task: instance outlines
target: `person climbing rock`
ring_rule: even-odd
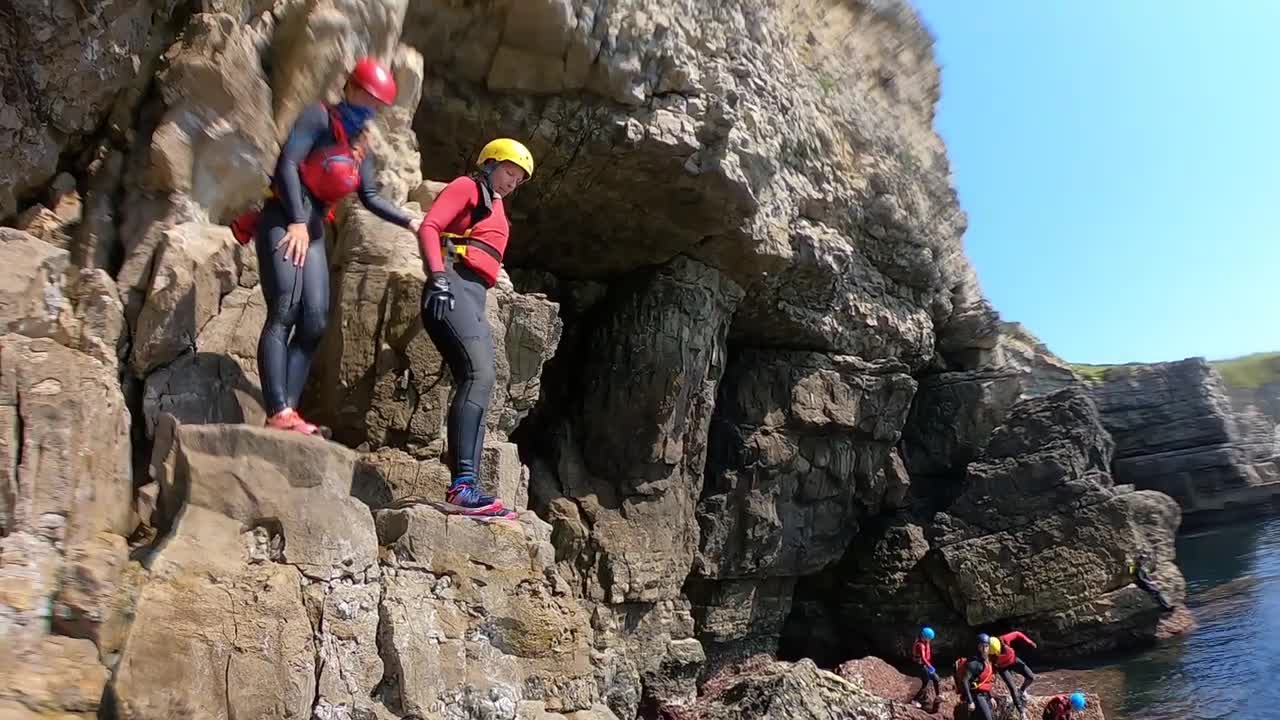
[[[961,658],[956,661],[956,685],[962,698],[967,705],[969,717],[977,717],[983,720],[995,720],[991,693],[994,688],[994,672],[984,647],[972,658]]]
[[[1087,700],[1083,692],[1077,691],[1068,695],[1062,694],[1051,697],[1046,704],[1040,720],[1071,720],[1073,711],[1083,711],[1087,706]]]
[[[291,129],[277,161],[269,195],[259,214],[252,211],[236,219],[231,228],[242,242],[255,238],[267,315],[258,346],[258,363],[269,427],[316,435],[320,428],[299,416],[297,408],[315,352],[326,329],[329,307],[329,271],[326,254],[325,223],[337,201],[355,191],[364,206],[381,219],[407,229],[416,229],[418,220],[377,195],[374,159],[364,148],[361,135],[380,106],[390,105],[396,98],[396,82],[387,67],[371,57],[358,60],[345,87],[343,100],[335,105],[314,104],[304,109]]]
[[[997,636],[988,638],[988,651],[995,669],[1009,690],[1012,699],[1020,714],[1024,712],[1026,707],[1027,690],[1035,680],[1035,675],[1023,660],[1017,656],[1012,644],[1015,641],[1022,641],[1034,649],[1037,645],[1019,630]],[[1021,688],[1015,689],[1012,675],[1015,671],[1023,677]]]
[[[1163,611],[1168,612],[1174,609],[1159,589],[1152,581],[1146,568],[1150,563],[1150,557],[1145,553],[1140,553],[1129,566],[1129,572],[1135,584],[1154,598],[1161,607]]]
[[[440,193],[431,206],[417,233],[427,278],[421,301],[422,323],[449,368],[456,386],[447,417],[447,448],[453,479],[446,493],[446,502],[470,514],[497,514],[503,512],[502,500],[480,492],[478,485],[487,409],[496,379],[495,350],[485,311],[487,290],[496,284],[510,232],[503,201],[534,174],[533,156],[521,142],[504,137],[487,143],[478,154],[475,172],[454,179]]]
[[[935,636],[934,630],[927,626],[921,629],[918,639],[913,643],[912,654],[913,660],[919,667],[919,673],[922,683],[921,687],[913,699],[913,706],[922,707],[930,682],[932,685],[935,705],[939,702],[941,694],[940,687],[940,680],[932,663],[932,651],[931,642]]]

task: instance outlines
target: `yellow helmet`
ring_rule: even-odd
[[[534,162],[532,154],[525,145],[516,140],[508,138],[500,138],[491,141],[483,147],[476,161],[477,166],[483,166],[489,160],[513,162],[524,170],[530,179],[534,173]]]
[[[995,637],[991,637],[989,641],[989,652],[992,654],[999,654],[1002,649],[1002,645],[1000,639]]]

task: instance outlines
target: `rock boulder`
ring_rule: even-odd
[[[1104,425],[1116,441],[1114,471],[1117,481],[1163,492],[1175,498],[1188,513],[1218,507],[1217,496],[1226,496],[1249,486],[1280,479],[1280,474],[1269,460],[1274,453],[1274,439],[1246,424],[1242,425],[1218,373],[1200,357],[1172,363],[1118,366],[1107,370],[1101,382],[1091,385],[1091,394],[1098,405]]]
[[[93,358],[46,339],[33,339],[11,334],[0,336],[0,434],[6,441],[0,444],[0,522],[6,533],[29,532],[70,547],[88,541],[102,531],[126,535],[131,532],[132,474],[130,451],[130,414],[114,373]]]
[[[548,526],[536,519],[482,523],[421,506],[405,510],[380,510],[377,520],[380,540],[394,556],[381,603],[382,625],[380,641],[389,669],[390,705],[406,715],[425,715],[435,708],[461,716],[508,716],[522,700],[540,700],[549,711],[570,712],[590,709],[598,698],[590,652],[592,633],[588,617],[551,569],[555,559]]]
[[[1038,642],[1061,653],[1083,653],[1120,646],[1154,635],[1159,621],[1159,607],[1130,581],[1127,563],[1140,552],[1149,553],[1157,565],[1153,574],[1170,600],[1176,603],[1183,599],[1183,580],[1173,560],[1173,539],[1182,516],[1175,502],[1161,493],[1114,488],[1107,472],[1113,446],[1087,394],[1070,389],[1017,404],[1002,427],[997,428],[982,456],[970,466],[964,492],[944,515],[935,519],[930,539],[940,562],[930,568],[933,578],[972,627],[1011,620],[1039,638]]]

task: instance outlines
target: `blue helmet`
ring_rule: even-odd
[[[923,639],[931,641],[935,638],[935,632],[931,627],[925,626],[921,631],[920,635]]]
[[[977,637],[978,643],[983,646],[988,646],[990,642],[990,636],[985,633],[980,633]]]
[[[1078,691],[1071,694],[1069,699],[1071,706],[1074,710],[1084,710],[1087,705],[1087,700],[1085,696],[1082,692]]]

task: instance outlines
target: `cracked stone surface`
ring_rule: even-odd
[[[133,326],[133,347],[130,360],[131,369],[141,377],[175,359],[181,354],[196,347],[196,340],[205,327],[220,311],[223,297],[237,287],[239,274],[236,264],[236,243],[229,228],[189,223],[165,231],[163,243],[157,252],[156,263],[144,305]]]
[[[388,669],[390,707],[408,716],[440,712],[446,717],[513,717],[519,701],[540,700],[546,709],[559,712],[589,710],[599,699],[590,656],[591,629],[586,611],[566,591],[568,586],[553,573],[554,551],[549,541],[550,527],[533,516],[514,522],[479,523],[469,518],[445,515],[428,506],[378,512],[379,539],[394,558],[382,599],[380,641]]]
[[[102,270],[76,269],[71,265],[68,252],[27,233],[0,227],[0,264],[7,269],[0,281],[0,328],[29,337],[48,337],[67,347],[82,351],[113,370],[118,365],[125,333],[123,312],[114,281]]]
[[[174,518],[182,505],[203,507],[234,519],[251,528],[260,525],[283,537],[283,561],[295,566],[306,576],[320,580],[375,577],[377,572],[377,542],[368,508],[351,494],[356,458],[355,452],[318,438],[242,425],[186,425],[166,423],[166,437],[157,438],[154,465],[161,487],[160,502],[163,517]]]
[[[65,347],[49,339],[33,339],[14,334],[0,335],[0,438],[0,511],[0,524],[7,532],[26,531],[68,546],[86,542],[102,531],[128,535],[132,500],[132,471],[130,461],[130,414],[114,372],[87,355]]]

